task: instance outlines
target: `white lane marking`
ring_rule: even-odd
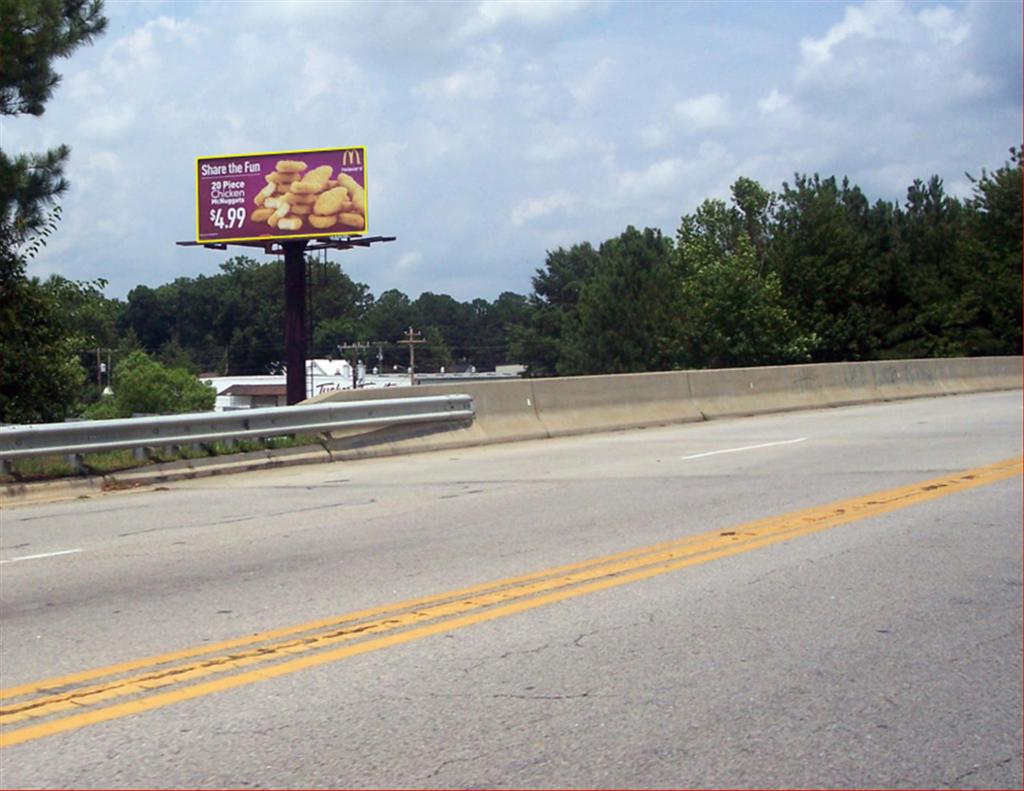
[[[769,447],[799,443],[807,440],[807,437],[803,437],[789,440],[765,443],[728,449],[707,452],[680,457],[685,460],[700,458],[714,455],[739,452]]]
[[[47,558],[77,553],[84,551],[83,549],[79,548],[74,549],[17,557],[4,560],[0,560],[0,564],[4,564],[21,561]]]

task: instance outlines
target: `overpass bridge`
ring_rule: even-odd
[[[1021,392],[1013,389],[794,411],[552,437],[504,443],[439,446],[413,455],[357,459],[370,448],[348,439],[349,461],[164,482],[154,487],[50,504],[3,504],[0,558],[0,760],[6,787],[431,787],[878,786],[1021,787]],[[447,434],[383,440],[424,445]]]

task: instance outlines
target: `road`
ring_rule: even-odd
[[[1017,391],[793,413],[209,478],[63,503],[4,507],[0,514],[0,677],[4,690],[0,786],[9,787],[958,787],[1022,787],[1022,586],[1021,393]]]

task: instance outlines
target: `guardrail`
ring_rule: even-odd
[[[75,457],[85,453],[137,448],[198,444],[249,438],[265,438],[301,433],[323,433],[341,429],[439,421],[458,421],[473,420],[475,413],[472,396],[460,394],[416,397],[356,402],[340,402],[283,407],[123,419],[13,426],[0,426],[0,462],[35,456],[60,455]]]

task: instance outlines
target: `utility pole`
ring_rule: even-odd
[[[407,338],[397,343],[409,346],[409,360],[410,386],[415,386],[416,382],[415,377],[415,345],[427,342],[421,337],[421,333],[415,332],[411,326],[410,326],[405,334]]]
[[[358,352],[368,350],[374,345],[378,345],[378,363],[381,364],[383,355],[382,348],[385,342],[381,341],[372,341],[363,343],[356,342],[345,344],[340,344],[336,347],[338,351],[344,359],[349,359],[345,353],[352,350],[351,364],[353,379],[353,389],[356,389],[358,385]]]
[[[371,344],[354,342],[349,344],[341,344],[337,346],[338,351],[342,354],[343,358],[348,359],[345,353],[351,350],[352,354],[350,366],[352,373],[352,387],[354,391],[358,386],[358,352],[369,348]]]
[[[95,350],[96,352],[96,381],[98,393],[101,397],[104,389],[103,380],[103,375],[106,374],[107,378],[107,386],[111,386],[112,354],[114,350],[109,348],[102,348],[97,346]],[[102,357],[105,352],[107,356],[107,360],[104,364]]]

